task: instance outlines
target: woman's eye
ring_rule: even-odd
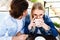
[[[39,15],[42,16],[42,14]]]
[[[35,13],[34,16],[37,16]]]

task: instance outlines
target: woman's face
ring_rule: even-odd
[[[32,14],[34,18],[38,19],[43,18],[44,14],[44,11],[43,10],[35,9],[34,11],[33,9],[33,14]]]

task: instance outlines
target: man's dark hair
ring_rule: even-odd
[[[10,7],[11,8],[10,13],[11,16],[15,18],[17,18],[21,16],[22,16],[24,11],[27,10],[28,6],[28,2],[25,0],[12,0]]]

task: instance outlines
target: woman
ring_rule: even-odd
[[[30,34],[36,35],[39,34],[39,35],[44,35],[47,36],[47,37],[44,37],[47,38],[46,40],[48,40],[48,39],[51,40],[51,37],[52,37],[52,40],[56,40],[54,37],[56,37],[58,34],[57,30],[55,29],[54,25],[50,19],[47,15],[44,15],[44,12],[45,11],[43,5],[41,3],[36,3],[33,6],[31,11],[31,21],[29,25],[28,28],[30,32]],[[51,36],[51,37],[48,36]],[[52,36],[53,36],[53,37]],[[48,37],[48,38],[47,37]],[[49,39],[50,38],[50,39]]]

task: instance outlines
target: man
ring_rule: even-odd
[[[27,35],[23,34],[24,33],[25,22],[27,19],[26,19],[26,16],[27,16],[27,8],[28,8],[28,2],[26,0],[12,0],[10,7],[12,9],[10,10],[10,15],[7,18],[4,19],[4,21],[2,21],[2,23],[0,24],[0,39],[3,40],[3,39],[5,40],[6,39],[6,40],[25,40],[27,36]],[[4,39],[4,38],[6,38]]]

